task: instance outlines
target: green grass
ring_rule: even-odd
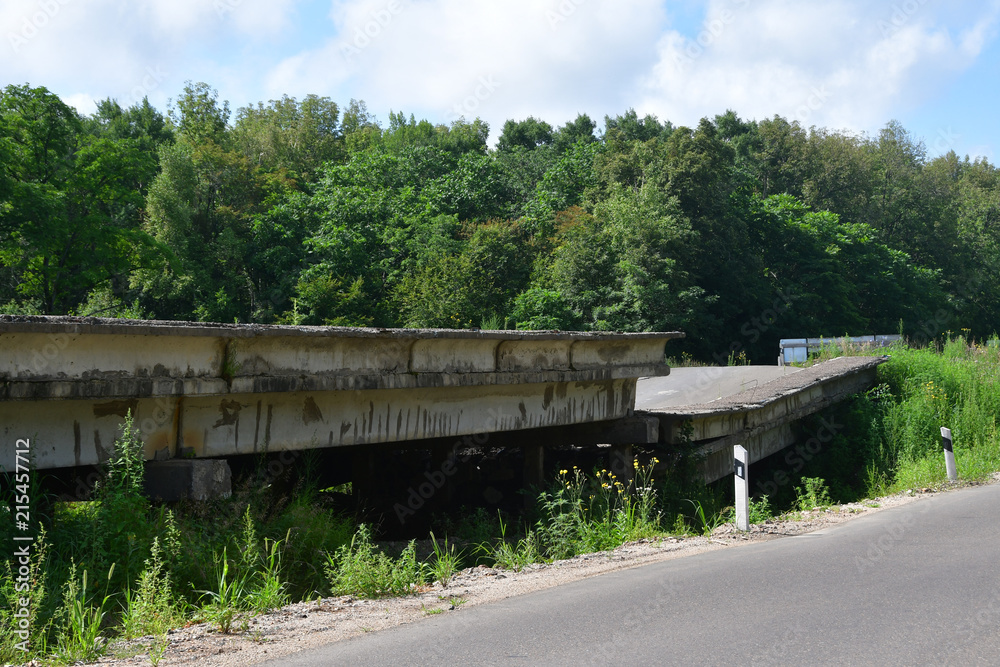
[[[77,567],[71,563],[69,577],[63,587],[63,604],[57,615],[60,630],[56,637],[55,657],[64,663],[91,662],[103,655],[107,646],[106,639],[101,633],[110,597],[107,593],[97,605],[91,604],[88,594],[88,573],[85,569],[78,583],[77,578]],[[108,582],[113,577],[113,568],[108,573]]]
[[[434,552],[434,560],[426,565],[432,580],[439,582],[442,587],[446,587],[453,577],[461,568],[464,552],[457,550],[455,544],[449,545],[447,537],[440,544],[431,531],[430,535]]]
[[[500,534],[497,539],[479,544],[479,551],[492,560],[495,567],[516,571],[520,571],[527,565],[545,560],[538,546],[537,534],[529,529],[526,529],[524,538],[514,540],[507,537],[508,524],[500,518],[499,524]]]
[[[749,498],[749,521],[750,525],[763,523],[773,518],[774,516],[768,496],[764,496],[759,499]],[[734,507],[728,509],[720,515],[721,521],[712,523],[714,524],[705,533],[710,534],[712,529],[721,523],[735,523],[736,517],[736,511]]]
[[[203,602],[198,618],[215,625],[221,633],[229,633],[234,621],[238,620],[246,610],[246,590],[247,586],[246,575],[241,576],[231,568],[227,552],[225,548],[216,562],[217,580],[213,589],[199,591],[202,595]]]
[[[311,489],[294,488],[291,501],[270,495],[259,485],[247,484],[230,498],[202,503],[180,503],[172,509],[152,506],[142,495],[141,440],[127,419],[93,499],[85,502],[57,502],[42,497],[32,504],[32,517],[40,519],[40,532],[32,546],[30,601],[30,652],[19,650],[18,621],[13,616],[24,593],[17,591],[10,562],[0,563],[0,664],[37,660],[65,663],[97,657],[111,640],[151,637],[150,661],[161,659],[166,631],[195,619],[209,620],[225,631],[241,620],[295,600],[312,599],[329,591],[324,571],[325,556],[349,541],[355,529],[354,520],[323,508]],[[13,516],[0,510],[0,541],[12,544]]]
[[[333,554],[328,555],[326,569],[332,595],[351,595],[367,598],[375,598],[405,595],[416,592],[416,588],[424,582],[424,571],[416,559],[414,542],[410,542],[398,558],[392,558],[373,545],[370,528],[362,523],[350,544],[342,547]]]
[[[885,486],[885,491],[896,492],[916,487],[937,486],[946,480],[940,433],[942,425],[952,430],[956,462],[960,479],[980,481],[1000,469],[1000,441],[997,429],[997,419],[1000,414],[1000,349],[954,337],[943,343],[939,349],[895,349],[889,362],[880,368],[880,378],[886,385],[891,396],[882,409],[881,428],[887,467],[891,470],[890,483]]]
[[[919,488],[936,488],[947,482],[940,432],[942,426],[952,429],[959,480],[982,481],[1000,469],[1000,440],[997,435],[997,419],[1000,414],[1000,348],[953,336],[930,347],[915,349],[899,344],[877,351],[891,357],[878,368],[878,386],[800,422],[805,435],[820,432],[823,418],[840,425],[833,437],[822,441],[819,450],[804,467],[795,466],[794,475],[784,453],[754,468],[756,473],[769,482],[775,473],[789,475],[791,481],[782,483],[771,498],[773,507],[800,510],[800,501],[810,504],[807,478],[824,478],[829,496],[844,503]],[[849,354],[869,354],[873,352],[848,348],[833,343],[821,352],[820,359]]]
[[[146,560],[144,571],[139,575],[134,587],[127,588],[124,593],[123,609],[120,620],[121,635],[128,640],[148,635],[161,635],[171,628],[184,623],[184,603],[177,598],[171,581],[164,564],[162,551],[158,538],[154,538],[150,558]]]
[[[825,482],[822,478],[814,478],[804,477],[802,480],[802,487],[795,487],[796,497],[796,508],[801,512],[805,512],[817,509],[823,509],[832,505],[833,501],[831,500],[829,490]]]

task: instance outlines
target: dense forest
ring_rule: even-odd
[[[990,336],[1000,323],[1000,175],[988,161],[949,154],[929,159],[924,144],[892,121],[874,137],[800,125],[780,117],[746,122],[731,110],[688,129],[629,111],[598,124],[584,114],[557,128],[534,118],[506,121],[493,149],[486,122],[461,119],[445,127],[392,111],[386,128],[356,99],[343,108],[327,97],[284,98],[232,111],[209,85],[188,83],[164,114],[145,101],[126,108],[107,98],[91,116],[82,115],[44,88],[11,85],[0,91],[0,312],[264,323],[414,327],[685,331],[689,337],[673,351],[722,362],[732,352],[770,363],[781,337],[900,332],[922,341],[955,330]]]

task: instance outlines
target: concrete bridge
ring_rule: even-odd
[[[88,318],[0,316],[0,424],[0,470],[13,467],[15,440],[30,438],[34,468],[55,470],[97,465],[109,459],[125,415],[131,412],[144,442],[148,478],[159,479],[157,495],[199,497],[228,488],[227,457],[314,449],[343,451],[356,494],[376,496],[389,481],[381,461],[400,447],[428,452],[443,466],[461,438],[487,435],[491,447],[523,451],[521,484],[541,484],[546,477],[545,448],[559,446],[610,446],[609,461],[624,477],[630,475],[633,446],[664,450],[693,442],[704,456],[703,473],[708,482],[730,474],[732,444],[744,444],[754,462],[796,442],[795,421],[876,383],[876,367],[884,358],[843,358],[805,369],[766,367],[678,369],[673,376],[665,360],[665,346],[683,333],[603,333],[366,329],[134,321]]]
[[[0,419],[5,434],[0,446],[0,464],[13,463],[16,438],[31,438],[35,468],[46,469],[95,465],[107,460],[125,414],[131,412],[144,440],[146,459],[154,461],[224,457],[252,453],[367,445],[600,422],[629,417],[633,411],[637,377],[666,375],[665,345],[683,333],[599,333],[362,329],[135,321],[88,318],[1,316],[0,321]]]

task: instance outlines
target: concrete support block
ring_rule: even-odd
[[[613,445],[610,452],[610,469],[612,473],[616,475],[617,480],[626,485],[630,484],[634,478],[635,472],[633,446],[629,444]]]
[[[227,460],[201,459],[199,460],[175,460],[147,462],[145,470],[145,489],[148,496],[166,501],[191,500],[202,501],[218,497],[230,497],[232,490],[232,475]]]
[[[454,496],[453,476],[457,469],[455,445],[437,445],[431,449],[432,464],[429,472],[431,478],[444,480],[442,486],[437,490],[444,504],[450,503]]]
[[[366,500],[372,500],[378,494],[378,481],[376,477],[376,470],[377,458],[375,454],[375,448],[366,448],[356,447],[352,461],[352,490],[355,501],[362,505]]]
[[[527,489],[533,488],[538,489],[543,488],[545,483],[544,474],[544,446],[539,444],[523,445],[522,447],[524,455],[524,465],[523,486]],[[526,506],[530,504],[534,495],[525,496]]]

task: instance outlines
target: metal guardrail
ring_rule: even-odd
[[[854,346],[869,348],[877,348],[886,347],[903,339],[899,334],[892,335],[873,335],[830,337],[783,339],[779,341],[779,365],[807,361],[810,353],[818,351],[830,345],[848,344]]]

